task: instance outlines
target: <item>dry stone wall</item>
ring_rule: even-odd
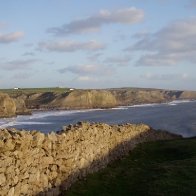
[[[139,143],[146,141],[177,138],[178,136],[170,134],[166,132],[153,131],[149,126],[141,124],[137,125],[128,124],[124,125],[115,125],[111,126],[106,124],[99,124],[79,123],[77,124],[64,127],[64,130],[58,133],[51,133],[46,135],[37,131],[18,131],[13,129],[9,130],[6,129],[0,130],[0,196],[39,195],[58,195],[62,189],[64,190],[69,188],[77,179],[85,177],[89,173],[95,172],[107,166],[108,163],[125,155]]]

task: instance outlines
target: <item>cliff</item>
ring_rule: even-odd
[[[152,103],[159,103],[173,100],[177,99],[181,99],[182,97],[181,98],[182,91],[169,91],[165,90],[149,89],[128,89],[124,88],[126,89],[114,89],[109,90],[116,98],[119,106],[120,105],[131,105],[135,104]],[[193,94],[190,94],[190,98],[191,96]]]
[[[75,91],[59,96],[50,103],[50,107],[51,106],[55,108],[62,108],[75,109],[80,108],[78,109],[85,108],[108,108],[115,107],[117,104],[116,98],[108,91],[104,90],[90,90],[86,91],[82,90],[78,90],[76,91]]]
[[[31,114],[31,111],[26,107],[25,100],[26,97],[22,96],[20,98],[20,96],[15,98],[11,98],[8,94],[4,93],[0,93],[0,118],[8,117],[12,117],[21,114]]]
[[[93,90],[79,90],[69,91],[62,93],[47,92],[45,93],[35,93],[30,95],[26,97],[25,101],[28,108],[37,109],[74,109],[95,108],[109,108],[119,106],[124,106],[137,104],[150,103],[159,103],[166,102],[178,99],[196,99],[196,92],[192,91],[175,91],[152,89],[139,89],[124,88],[120,89],[115,89]]]
[[[1,93],[0,94],[0,117],[12,117],[16,115],[16,106],[14,100],[10,98],[7,94]]]
[[[0,196],[39,195],[58,195],[61,191],[67,189],[77,180],[85,177],[88,173],[92,173],[105,167],[112,161],[123,157],[139,143],[149,141],[171,139],[179,138],[181,137],[167,132],[155,131],[148,126],[143,124],[137,125],[128,124],[124,125],[116,125],[110,126],[106,124],[100,124],[78,123],[77,125],[64,127],[63,131],[59,133],[51,133],[46,135],[37,131],[25,131],[9,130],[5,129],[0,131],[0,150],[1,154],[0,159]]]
[[[184,99],[196,99],[196,91],[173,91],[169,90],[149,89],[125,88],[120,88],[118,89],[113,89],[91,90],[84,90],[76,89],[72,91],[67,90],[63,92],[53,91],[39,92],[28,92],[20,90],[16,92],[12,90],[9,95],[14,99],[16,108],[16,114],[29,114],[31,109],[44,109],[48,110],[55,109],[78,109],[101,108],[109,108],[119,106],[124,106],[137,104],[152,103],[161,103],[175,100]]]
[[[23,97],[18,97],[14,99],[13,99],[15,103],[16,107],[16,115],[26,115],[31,114],[31,110],[29,109],[27,109],[25,102],[25,98]]]
[[[184,91],[183,93],[182,91],[181,98],[184,99],[196,99],[196,92],[190,91]]]
[[[34,94],[30,95],[26,100],[27,107],[33,109],[40,109],[38,108],[45,109],[75,109],[96,108],[106,108],[115,107],[117,104],[116,98],[109,91],[105,90],[76,90],[74,91],[70,91],[62,93],[56,93],[50,92]]]

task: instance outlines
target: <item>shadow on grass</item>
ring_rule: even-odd
[[[191,196],[196,195],[196,138],[189,139],[184,139],[168,141],[162,141],[139,144],[129,155],[129,156],[119,161],[116,161],[112,163],[106,168],[101,171],[94,174],[90,174],[85,180],[76,182],[68,191],[60,193],[62,196],[65,195],[71,196],[75,195],[86,196],[102,195],[107,196],[111,195],[114,196],[129,195],[162,196],[182,196],[186,195]]]
[[[148,132],[141,133],[137,133],[139,134],[129,140],[124,141],[116,146],[116,147],[112,149],[108,149],[108,153],[100,158],[89,163],[89,165],[84,168],[79,169],[67,177],[65,177],[64,181],[57,187],[49,189],[44,192],[39,193],[38,195],[64,195],[67,193],[64,191],[71,187],[72,184],[79,180],[84,179],[87,175],[95,172],[100,170],[104,168],[110,163],[115,160],[119,161],[122,157],[128,154],[136,145],[136,144],[141,143],[146,141],[150,141],[157,140],[161,138],[160,135],[164,133],[146,131]],[[107,182],[108,184],[109,182],[108,186],[112,185],[114,182],[112,177],[111,181]],[[76,194],[77,196],[80,192],[82,196],[82,190],[79,190],[80,191]],[[123,177],[126,174],[122,173]],[[167,136],[170,134],[165,133],[164,132]],[[115,176],[116,179],[119,176]],[[113,175],[111,172],[111,176]],[[174,136],[177,138],[179,137]],[[124,186],[123,184],[122,189]],[[171,133],[170,136],[171,138]],[[96,181],[95,184],[97,183]]]

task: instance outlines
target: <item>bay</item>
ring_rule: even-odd
[[[58,131],[62,129],[62,126],[70,124],[74,124],[80,121],[97,122],[101,122],[111,124],[138,123],[144,123],[149,125],[155,129],[158,129],[170,131],[170,132],[180,134],[185,137],[189,137],[196,136],[196,101],[189,101],[174,101],[169,103],[159,104],[148,104],[129,106],[124,106],[115,108],[107,109],[73,110],[65,111],[35,111],[32,115],[28,116],[23,116],[23,115],[13,118],[4,119],[0,119],[0,128],[13,127],[19,129],[34,130],[38,130],[47,133],[53,131]]]

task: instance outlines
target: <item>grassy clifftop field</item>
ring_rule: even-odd
[[[121,160],[114,162],[100,172],[90,175],[84,181],[80,181],[73,185],[70,190],[66,192],[66,195],[70,196],[81,195],[87,196],[102,195],[107,196],[111,195],[115,196],[126,195],[131,195],[168,196],[195,195],[196,193],[196,138],[192,138],[188,139],[183,139],[167,141],[150,142],[141,144],[132,151],[129,156]]]
[[[38,93],[44,93],[48,92],[57,93],[63,93],[69,90],[69,88],[63,88],[53,87],[50,87],[46,88],[27,88],[11,89],[0,89],[0,92],[6,93],[10,95],[11,96],[18,96],[22,94],[27,95]]]

